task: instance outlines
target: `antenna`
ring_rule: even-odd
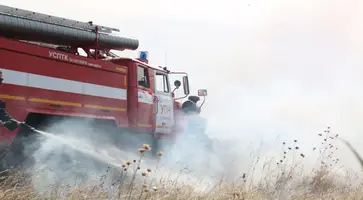
[[[165,50],[165,55],[163,56],[165,56],[164,60],[165,58],[164,63],[165,61],[164,66],[167,67],[167,50]]]

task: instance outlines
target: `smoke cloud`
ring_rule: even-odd
[[[113,187],[113,184],[121,181],[126,182],[130,182],[138,162],[141,158],[141,168],[136,174],[136,181],[142,182],[141,172],[145,172],[147,168],[153,169],[151,178],[156,185],[161,178],[166,181],[178,178],[180,183],[186,183],[198,186],[202,188],[210,186],[217,181],[224,172],[221,154],[217,155],[209,146],[211,141],[206,135],[200,135],[195,139],[196,133],[189,131],[185,132],[185,136],[179,139],[175,142],[164,141],[161,147],[165,149],[164,156],[160,157],[152,158],[149,151],[142,156],[138,150],[145,144],[152,144],[151,137],[147,135],[132,134],[109,129],[102,130],[103,126],[100,121],[88,119],[67,119],[48,124],[44,131],[40,131],[36,142],[30,140],[26,143],[25,150],[31,158],[28,163],[31,168],[28,170],[32,175],[33,184],[40,191],[48,190],[67,185],[71,187],[82,185],[100,185],[100,180],[104,175],[106,189]],[[127,176],[121,179],[123,169],[121,165],[127,162],[132,163]],[[29,151],[36,148],[35,152]]]

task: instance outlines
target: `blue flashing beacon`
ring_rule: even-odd
[[[139,54],[139,59],[143,61],[148,61],[148,52],[146,51],[140,51]]]

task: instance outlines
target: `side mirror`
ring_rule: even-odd
[[[188,76],[183,76],[183,85],[184,93],[185,95],[189,95],[190,94],[189,85]]]
[[[198,92],[198,96],[203,96],[203,97],[207,96],[207,89],[199,89]]]
[[[177,79],[174,83],[174,85],[176,88],[177,89],[181,86],[181,82],[178,80]]]

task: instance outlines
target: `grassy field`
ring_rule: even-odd
[[[335,154],[338,149],[332,144],[339,139],[338,135],[333,135],[328,128],[325,132],[316,136],[321,138],[322,142],[320,147],[313,147],[313,151],[319,151],[319,157],[315,168],[304,171],[304,160],[306,156],[300,151],[297,141],[290,141],[282,142],[281,159],[271,161],[264,163],[262,176],[258,180],[254,174],[257,169],[253,164],[247,172],[231,177],[221,177],[209,190],[202,190],[194,185],[189,184],[188,181],[181,181],[180,177],[184,175],[181,171],[174,179],[161,177],[158,165],[153,168],[144,168],[142,164],[143,154],[151,149],[150,145],[145,145],[139,149],[141,155],[139,160],[133,160],[122,164],[122,171],[117,176],[117,180],[105,187],[107,175],[101,176],[97,184],[75,186],[65,185],[61,183],[56,185],[50,185],[46,191],[40,191],[35,189],[28,174],[20,170],[13,170],[10,176],[3,178],[0,187],[0,199],[6,200],[23,199],[161,199],[183,199],[187,200],[220,199],[238,199],[242,200],[253,199],[291,199],[298,200],[327,199],[331,200],[336,199],[346,200],[353,199],[363,199],[362,177],[358,174],[348,173],[344,175],[336,172],[339,161]],[[163,156],[163,152],[159,152],[159,158]],[[109,169],[104,169],[106,175]]]

